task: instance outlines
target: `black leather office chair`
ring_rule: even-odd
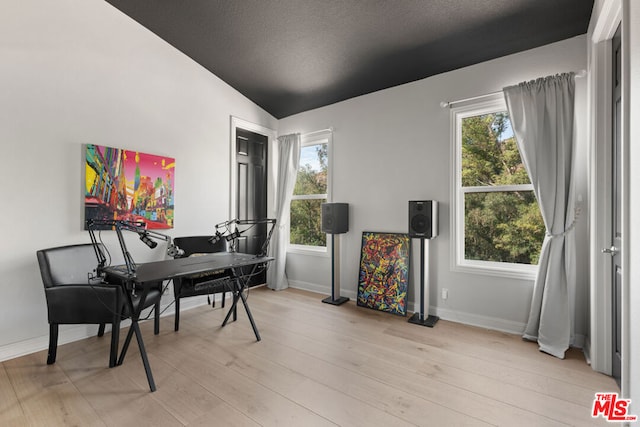
[[[230,275],[228,269],[208,274],[182,278],[173,280],[173,284],[175,303],[175,321],[174,330],[179,331],[180,307],[180,298],[203,295],[211,296],[217,293],[223,293],[222,304],[223,308],[227,292],[231,292],[232,289],[228,279]],[[227,252],[227,243],[224,238],[212,244],[211,240],[212,236],[188,236],[174,238],[172,242],[185,253],[175,257],[180,258],[209,253],[223,252]],[[215,307],[215,297],[212,302],[208,301]]]
[[[57,351],[58,331],[60,324],[99,324],[98,336],[103,336],[106,323],[112,324],[111,347],[109,361],[109,367],[115,366],[117,357],[120,325],[121,320],[129,316],[124,293],[120,286],[102,283],[98,280],[90,280],[89,275],[98,266],[93,244],[77,244],[40,250],[36,252],[46,296],[50,334],[47,364],[55,363]],[[161,294],[161,282],[157,288],[150,291],[145,303],[145,308],[153,305],[155,310],[154,333],[159,333],[159,309]]]

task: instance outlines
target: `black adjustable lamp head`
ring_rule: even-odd
[[[140,240],[144,243],[150,248],[152,249],[156,247],[157,247],[158,243],[150,238],[149,233],[145,231],[146,232],[138,232]]]
[[[233,219],[215,225],[215,235],[208,240],[213,244],[224,238],[226,241],[231,242],[230,247],[231,252],[235,251],[236,245],[236,241],[240,238],[243,233],[247,232],[250,228],[259,224],[266,224],[270,225],[265,241],[257,254],[259,256],[266,256],[270,239],[275,228],[276,220],[268,218],[264,218],[260,219],[251,219],[247,220]],[[249,226],[249,228],[241,229],[238,228],[239,224],[241,226]],[[222,228],[223,232],[219,232]]]
[[[173,257],[183,255],[184,251],[177,247],[170,236],[156,232],[152,230],[147,230],[144,222],[134,222],[118,220],[101,220],[91,219],[87,221],[87,226],[94,248],[99,265],[97,270],[102,270],[106,262],[106,258],[95,236],[94,230],[106,227],[115,228],[128,271],[131,273],[135,272],[135,264],[128,250],[123,236],[122,235],[122,230],[132,231],[138,234],[141,241],[151,249],[155,248],[158,244],[154,239],[161,239],[167,241],[167,254]]]

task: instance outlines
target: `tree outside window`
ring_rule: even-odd
[[[328,194],[328,142],[303,144],[300,157],[300,167],[298,171],[297,178],[291,203],[290,230],[290,244],[295,245],[313,247],[326,247],[326,235],[321,229],[321,204],[327,202]]]
[[[469,262],[471,266],[476,262],[501,263],[527,265],[537,265],[545,230],[543,222],[530,180],[522,162],[507,112],[493,107],[456,113],[458,166],[457,205],[457,229],[461,231],[457,237],[459,253],[459,263]]]

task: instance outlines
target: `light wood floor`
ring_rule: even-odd
[[[153,336],[151,322],[141,325],[158,389],[150,394],[135,342],[122,366],[108,369],[109,334],[59,346],[57,364],[46,366],[46,351],[3,362],[0,367],[0,425],[31,426],[322,426],[418,426],[499,425],[506,426],[607,425],[602,418],[592,419],[590,415],[595,392],[618,391],[613,379],[592,371],[579,351],[571,350],[563,361],[537,351],[537,345],[512,335],[441,321],[433,329],[407,323],[406,318],[358,307],[352,301],[339,307],[321,303],[322,295],[296,290],[276,292],[263,288],[250,291],[249,302],[263,339],[256,343],[244,310],[238,312],[238,321],[220,329],[225,312],[206,306],[183,312],[180,332],[173,332],[173,316],[163,317],[160,336]]]

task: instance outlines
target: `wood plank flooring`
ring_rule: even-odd
[[[592,371],[579,350],[571,350],[563,361],[539,352],[536,344],[524,341],[517,336],[440,320],[433,329],[407,323],[408,319],[355,306],[353,301],[339,307],[321,303],[322,295],[293,289],[277,292],[260,287],[249,292],[249,304],[263,339],[257,343],[243,309],[238,311],[238,321],[220,329],[225,311],[204,306],[181,313],[181,331],[173,332],[173,315],[162,318],[160,336],[153,336],[151,321],[141,325],[158,391],[150,393],[135,341],[122,366],[108,369],[109,334],[59,346],[57,364],[46,366],[46,351],[3,362],[0,366],[0,426],[434,426],[516,426],[607,425],[603,418],[591,419],[591,409],[595,392],[619,391],[612,378]]]

